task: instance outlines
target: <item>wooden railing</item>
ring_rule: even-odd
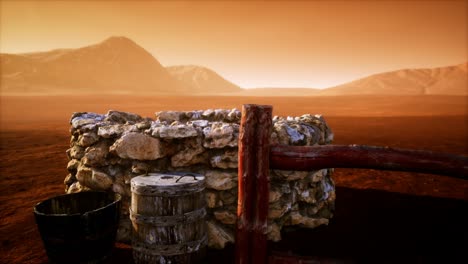
[[[325,168],[360,168],[386,170],[418,172],[425,173],[438,174],[467,179],[468,171],[468,157],[428,151],[402,149],[385,147],[351,145],[290,146],[281,145],[271,146],[270,155],[271,169],[292,170],[302,170],[300,171],[315,170]]]
[[[236,264],[263,264],[267,262],[267,226],[269,187],[269,170],[274,169],[303,171],[327,168],[366,168],[384,170],[407,171],[438,174],[464,179],[468,179],[468,157],[427,151],[398,149],[385,147],[363,146],[354,145],[290,146],[281,145],[269,146],[269,140],[272,128],[272,105],[243,105],[239,137],[238,198],[236,244]]]

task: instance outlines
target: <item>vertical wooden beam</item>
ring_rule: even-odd
[[[236,263],[241,264],[266,263],[267,257],[267,241],[266,237],[268,208],[269,186],[269,141],[271,133],[272,117],[272,106],[244,105],[242,109],[242,115],[239,135],[238,184],[238,208],[237,213],[238,217],[236,239]]]
[[[254,224],[252,237],[251,239],[252,243],[251,247],[252,253],[251,264],[267,264],[267,226],[269,203],[269,171],[270,141],[272,126],[272,106],[258,106],[257,119],[257,123],[255,139],[256,167],[256,188],[255,192],[256,196],[256,203],[254,209]]]
[[[256,154],[253,147],[255,139],[256,117],[256,109],[255,105],[243,105],[242,110],[242,114],[240,126],[238,146],[238,198],[237,221],[236,246],[236,264],[250,264],[251,244],[250,234],[252,229],[252,224],[254,200],[255,168]]]

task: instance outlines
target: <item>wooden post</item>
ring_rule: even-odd
[[[256,196],[256,203],[254,209],[255,212],[253,222],[253,232],[251,240],[252,257],[251,262],[253,264],[265,264],[267,261],[267,226],[269,203],[269,167],[270,142],[272,123],[272,106],[258,106],[257,125],[255,139],[255,148],[254,150],[257,156],[255,160],[256,170],[256,188],[255,192]]]
[[[436,174],[440,174],[463,179],[468,179],[468,157],[450,154],[431,152],[432,151],[410,150],[384,147],[349,145],[351,146],[341,145],[301,146],[293,146],[280,145],[271,147],[270,160],[272,169],[291,170],[314,170],[326,168],[364,168],[386,170],[407,171]]]
[[[249,259],[251,246],[250,245],[250,234],[252,227],[250,226],[252,218],[254,202],[253,202],[255,174],[254,164],[256,157],[255,152],[253,148],[256,123],[255,114],[255,107],[252,105],[244,105],[242,109],[242,114],[240,126],[238,146],[238,197],[237,220],[236,247],[236,264],[249,264]]]
[[[242,115],[239,136],[239,145],[238,189],[238,208],[237,212],[238,218],[236,240],[236,263],[241,264],[266,263],[267,257],[266,238],[268,207],[269,183],[269,140],[271,132],[272,116],[272,106],[244,105],[242,109]]]

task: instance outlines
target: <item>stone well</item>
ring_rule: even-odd
[[[152,172],[183,171],[203,174],[206,178],[206,189],[208,246],[215,248],[224,248],[227,243],[234,243],[237,203],[237,166],[238,138],[241,114],[239,110],[211,109],[185,112],[165,111],[156,113],[155,119],[144,118],[136,114],[110,110],[106,115],[87,112],[74,113],[71,118],[71,134],[70,147],[67,151],[69,162],[67,168],[69,172],[64,181],[66,193],[71,193],[89,190],[110,190],[121,194],[123,203],[118,237],[118,241],[129,242],[131,226],[129,218],[130,192],[130,181],[133,177]],[[292,171],[270,170],[268,239],[278,242],[281,238],[281,229],[286,226],[294,226],[310,228],[328,224],[334,210],[335,187],[331,177],[331,168],[315,171]],[[306,146],[328,144],[333,140],[333,134],[322,116],[306,114],[299,117],[274,117],[270,144],[279,144]]]

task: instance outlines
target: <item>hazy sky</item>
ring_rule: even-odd
[[[375,73],[404,68],[446,66],[468,61],[468,1],[405,1],[183,1],[2,1],[0,8],[0,52],[5,53],[16,53],[34,51],[43,51],[58,48],[75,48],[99,42],[111,36],[127,36],[149,51],[162,65],[196,64],[211,68],[227,79],[243,87],[306,87],[323,88],[333,86]]]

